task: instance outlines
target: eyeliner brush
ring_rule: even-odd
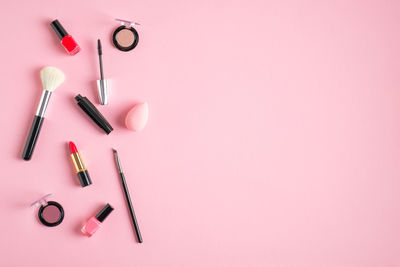
[[[97,84],[100,102],[102,105],[106,105],[108,102],[108,91],[109,83],[107,79],[104,79],[103,69],[102,52],[102,48],[100,39],[98,39],[97,43],[97,47],[99,59],[100,71],[100,80],[97,80]]]
[[[129,209],[132,221],[136,234],[139,243],[142,243],[143,241],[138,224],[133,207],[128,189],[125,178],[123,173],[118,155],[118,153],[113,147],[113,151],[115,159],[123,186],[124,192]]]

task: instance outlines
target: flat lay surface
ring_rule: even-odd
[[[2,84],[1,148],[2,183],[0,187],[1,266],[341,266],[400,266],[400,193],[400,74],[399,1],[301,1],[229,0],[205,1],[110,1],[102,0],[76,1],[16,1],[3,2],[0,11],[1,49],[0,80]],[[22,160],[21,155],[42,91],[39,71],[47,65],[57,67],[65,73],[66,79],[52,94],[38,141],[31,161]],[[140,40],[136,48],[127,52],[116,50],[111,38],[114,30],[121,25],[114,18],[137,21]],[[38,208],[29,205],[49,192],[53,195],[47,200],[59,202],[66,213],[61,224],[48,228],[38,221]],[[77,105],[74,97],[79,94],[90,99],[115,129],[108,136],[89,119]],[[143,238],[143,244],[137,243],[113,154],[112,148],[117,149]],[[107,106],[99,105],[96,80],[100,79],[96,40],[102,41],[104,76],[113,83]],[[148,123],[142,131],[132,132],[125,127],[126,116],[136,103],[148,103]],[[57,18],[82,49],[74,56],[67,54],[49,23]],[[69,141],[75,142],[93,183],[83,188],[79,183],[68,146]],[[82,226],[108,203],[115,209],[90,239],[81,233]],[[130,127],[142,127],[132,119]]]

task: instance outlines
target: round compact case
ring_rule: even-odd
[[[62,206],[58,203],[54,201],[47,201],[47,200],[51,195],[52,194],[47,194],[30,205],[32,206],[30,207],[35,206],[35,207],[40,206],[40,208],[38,212],[38,217],[41,223],[46,226],[51,227],[57,226],[58,225],[63,221],[64,217],[64,211]]]
[[[141,25],[138,23],[126,20],[116,19],[116,21],[119,21],[122,25],[115,30],[112,37],[113,42],[116,48],[122,51],[126,52],[131,50],[135,48],[137,45],[139,41],[139,37],[138,32],[132,27],[135,25]]]

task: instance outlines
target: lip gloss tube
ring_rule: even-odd
[[[83,187],[87,186],[91,184],[92,184],[89,174],[81,158],[81,156],[77,149],[75,145],[71,140],[69,143],[69,148],[71,153],[71,157],[75,167],[77,174],[77,175],[82,186]]]
[[[102,223],[109,214],[113,211],[113,207],[110,206],[110,204],[108,204],[95,216],[91,217],[83,227],[82,226],[81,232],[89,237],[90,237],[100,228]]]

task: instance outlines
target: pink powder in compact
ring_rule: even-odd
[[[119,31],[116,36],[116,39],[120,46],[121,45],[123,47],[128,47],[132,45],[135,39],[135,37],[132,31],[128,29],[124,29],[120,31]]]
[[[54,223],[58,221],[60,217],[60,211],[56,206],[52,205],[49,205],[45,207],[42,213],[42,218],[43,216],[44,220],[50,223]]]

